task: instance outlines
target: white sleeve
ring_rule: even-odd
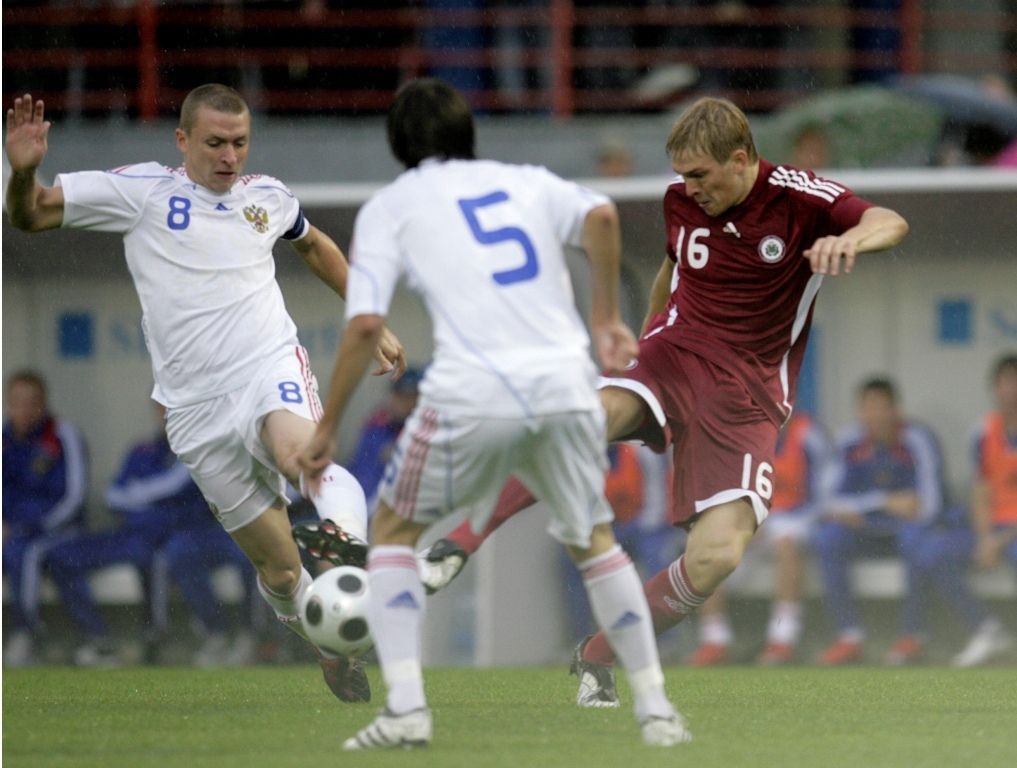
[[[116,172],[87,171],[57,175],[56,184],[64,189],[64,212],[62,227],[121,233],[129,232],[140,218],[148,192],[152,189],[151,180],[146,177],[123,176]]]
[[[570,181],[562,179],[546,169],[539,168],[540,183],[544,191],[548,212],[553,222],[556,234],[560,242],[577,247],[581,245],[583,226],[586,216],[592,209],[609,203],[610,199],[604,195]]]
[[[387,315],[394,291],[402,271],[402,258],[396,236],[396,224],[394,219],[378,198],[373,198],[361,208],[356,218],[351,247],[350,268],[347,287],[345,317],[349,319],[360,314]]]

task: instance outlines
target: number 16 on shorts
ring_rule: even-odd
[[[743,459],[743,465],[741,487],[746,490],[753,490],[763,499],[770,500],[773,492],[773,483],[772,479],[773,469],[772,465],[767,462],[755,462],[751,454],[745,453]]]

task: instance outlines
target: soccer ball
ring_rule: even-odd
[[[354,566],[339,566],[318,576],[307,590],[301,604],[301,617],[304,629],[312,643],[327,651],[346,656],[361,654],[371,648],[373,643],[367,621],[368,593],[368,578],[365,570]]]

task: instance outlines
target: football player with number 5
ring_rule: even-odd
[[[690,529],[685,553],[644,585],[658,634],[675,625],[700,606],[737,566],[749,541],[767,516],[773,492],[772,472],[778,431],[790,416],[817,292],[825,277],[851,272],[858,254],[892,248],[904,238],[909,226],[898,213],[862,200],[842,185],[792,167],[775,165],[758,156],[746,116],[730,101],[705,97],[692,105],[673,125],[666,147],[677,176],[663,196],[667,251],[653,284],[636,362],[625,373],[601,379],[601,398],[607,412],[609,440],[641,440],[660,451],[672,443],[675,473],[671,523]],[[536,501],[528,489],[515,478],[505,488],[488,527],[478,536],[462,525],[420,557],[422,577],[429,589],[440,589],[457,574],[466,558],[502,521]],[[579,678],[578,704],[587,708],[618,705],[611,666],[615,658],[602,633],[581,642],[571,668]]]

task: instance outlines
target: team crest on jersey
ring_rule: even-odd
[[[251,205],[244,208],[243,212],[246,219],[259,234],[265,234],[268,230],[269,217],[267,212],[263,207]]]
[[[786,248],[784,241],[780,237],[773,235],[763,237],[758,246],[758,252],[763,261],[770,263],[775,263],[780,261],[784,256]]]

